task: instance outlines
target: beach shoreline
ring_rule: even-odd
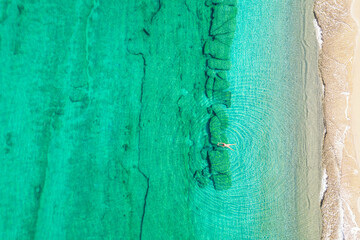
[[[319,70],[324,86],[324,96],[323,103],[325,132],[322,164],[324,172],[327,176],[326,181],[326,189],[321,199],[322,221],[322,239],[360,239],[359,225],[360,221],[359,200],[360,185],[359,166],[359,144],[360,128],[359,124],[360,112],[355,106],[359,101],[360,86],[359,81],[360,71],[354,67],[360,63],[359,44],[359,20],[360,14],[358,2],[349,0],[338,3],[325,0],[316,0],[314,9],[315,15],[322,32],[323,45],[319,54]]]

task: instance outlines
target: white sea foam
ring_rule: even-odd
[[[327,189],[327,180],[328,176],[326,172],[326,170],[324,167],[323,171],[321,184],[320,193],[320,203],[324,197],[324,195]]]
[[[320,50],[322,47],[322,42],[323,44],[322,35],[322,31],[316,19],[315,20],[315,17],[313,21],[315,30],[316,36],[319,46]]]
[[[349,99],[350,93],[348,92],[342,92],[341,94],[346,96],[346,103],[345,116],[347,120],[351,120],[350,119],[348,116],[349,101]]]
[[[340,224],[338,231],[339,231],[338,234],[339,239],[345,239],[344,226],[344,215],[343,202],[341,198],[339,199],[340,203],[339,208],[340,206],[339,213],[339,219],[340,217],[339,226]]]

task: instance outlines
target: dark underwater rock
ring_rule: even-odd
[[[226,80],[218,77],[216,77],[214,82],[213,89],[215,91],[225,90],[226,89],[230,87],[230,83]]]
[[[228,141],[226,136],[223,132],[222,130],[221,122],[218,116],[213,116],[210,120],[209,129],[210,127],[210,140],[211,144],[216,145],[221,142],[226,142]]]
[[[202,188],[206,187],[210,181],[209,177],[204,175],[203,171],[196,171],[194,175],[194,177],[199,187]]]
[[[230,87],[230,83],[225,79],[222,78],[217,75],[214,77],[208,77],[206,81],[205,90],[206,95],[208,98],[212,98],[213,96],[213,91],[220,91],[228,89]],[[221,73],[223,72],[220,72],[220,76],[225,77],[227,76]]]
[[[212,69],[207,69],[205,73],[206,75],[206,77],[213,78],[215,78],[217,75],[217,71]]]
[[[236,7],[224,6],[218,6],[214,8],[213,14],[213,18],[211,22],[210,31],[210,35],[214,36],[222,34],[230,33],[231,32],[235,32],[236,28],[236,15],[237,9]]]
[[[210,69],[219,70],[230,70],[231,66],[231,62],[228,60],[223,60],[211,58],[210,57],[207,61],[207,65]]]
[[[224,34],[213,36],[212,36],[213,38],[223,43],[223,44],[231,46],[233,42],[233,37],[234,39],[235,32],[229,32]]]
[[[228,140],[225,134],[221,134],[215,133],[216,134],[211,134],[210,140],[211,144],[216,145],[219,143],[223,142],[227,143],[228,141]]]
[[[226,60],[230,59],[230,45],[227,45],[216,39],[208,39],[204,45],[204,54],[209,55],[214,58]]]
[[[213,91],[213,98],[214,102],[223,104],[227,107],[229,108],[231,105],[231,92],[229,91]]]
[[[209,158],[210,168],[212,173],[223,173],[223,174],[231,172],[230,171],[230,165],[229,156],[227,151],[210,151],[209,154]]]
[[[215,81],[214,77],[208,77],[206,81],[205,91],[206,95],[208,98],[212,98],[213,97],[213,93],[214,79]]]
[[[217,25],[213,25],[210,30],[210,35],[213,36],[221,35],[225,34],[234,33],[236,29],[236,19],[230,19],[229,21],[223,24],[218,27],[214,27]]]
[[[208,109],[208,113],[212,115],[209,121],[209,127],[210,143],[213,144],[213,148],[204,148],[200,151],[203,159],[206,151],[212,176],[210,176],[216,190],[226,190],[230,188],[232,184],[231,179],[229,153],[220,147],[215,147],[219,143],[228,143],[224,130],[228,125],[228,116],[224,107],[231,107],[231,91],[224,91],[229,88],[230,84],[227,80],[226,71],[230,70],[231,66],[230,57],[230,50],[233,40],[236,28],[237,0],[208,0],[204,3],[211,8],[211,18],[209,32],[210,39],[207,40],[203,46],[203,54],[208,58],[206,62],[206,75],[205,92],[207,97],[211,100],[212,104]]]
[[[214,117],[210,118],[210,125],[209,123],[210,135],[213,136],[218,136],[218,134],[220,138],[221,130],[221,124],[220,119],[216,116],[212,116]]]
[[[220,121],[221,125],[221,129],[225,129],[228,125],[228,116],[226,112],[225,111],[225,105],[221,104],[215,104],[211,106],[211,107],[213,114],[217,116]]]
[[[231,188],[232,184],[230,173],[228,174],[217,174],[212,176],[214,186],[215,190],[219,190],[219,191],[223,190],[227,190]]]
[[[226,4],[223,5],[215,6],[213,11],[212,18],[214,19],[212,20],[225,22],[231,19],[232,19],[236,18],[237,12],[237,7],[235,6],[224,5]]]
[[[237,4],[237,0],[207,0],[206,2],[206,6],[217,5],[221,4],[226,5],[236,6]]]
[[[226,71],[220,71],[216,73],[217,77],[222,78],[220,79],[226,80],[227,78],[227,76]]]

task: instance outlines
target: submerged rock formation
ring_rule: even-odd
[[[203,46],[203,53],[206,58],[206,67],[205,74],[206,80],[205,89],[205,93],[208,98],[211,105],[208,109],[210,116],[208,123],[208,142],[206,142],[201,152],[203,159],[205,156],[209,166],[202,171],[197,171],[194,176],[200,187],[205,187],[208,182],[204,179],[208,178],[211,179],[216,190],[225,190],[231,188],[231,176],[229,155],[226,150],[221,149],[216,145],[219,143],[228,143],[227,137],[225,131],[228,125],[228,118],[225,109],[231,107],[231,92],[226,90],[231,86],[227,80],[226,73],[231,68],[230,55],[230,49],[236,28],[236,15],[237,13],[236,0],[212,0],[205,3],[211,10],[210,23],[208,37]],[[204,171],[209,168],[210,172]]]

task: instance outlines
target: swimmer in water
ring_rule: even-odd
[[[225,147],[230,149],[234,151],[235,150],[230,147],[231,146],[236,144],[230,144],[222,143],[218,143],[217,146],[221,147]]]

